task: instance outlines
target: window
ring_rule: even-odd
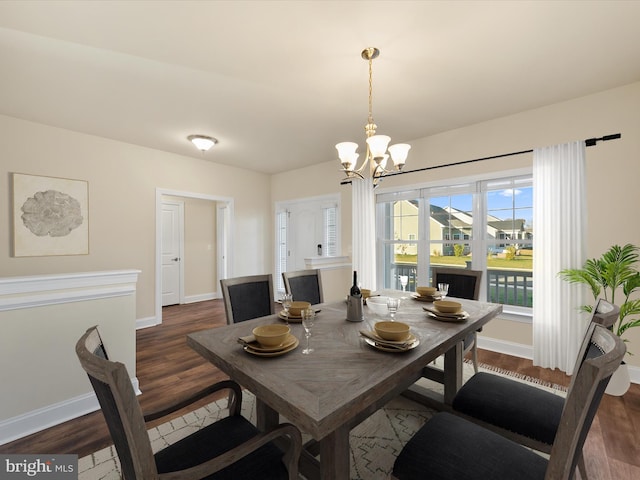
[[[408,192],[383,193],[377,195],[379,271],[380,287],[400,289],[400,276],[409,276],[407,290],[414,291],[417,284],[431,285],[431,266],[444,266],[484,270],[481,299],[510,306],[512,312],[524,312],[532,306],[533,284],[532,272],[533,250],[533,188],[531,175],[481,181],[425,188]]]

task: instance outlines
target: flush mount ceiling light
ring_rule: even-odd
[[[201,135],[191,135],[187,137],[189,141],[191,141],[197,148],[203,152],[207,151],[218,142],[215,138],[209,136]]]
[[[372,109],[372,61],[379,56],[380,51],[372,46],[362,51],[361,57],[369,62],[369,105],[368,122],[365,126],[366,140],[366,155],[360,168],[355,168],[359,154],[355,152],[359,145],[354,142],[341,142],[336,145],[340,162],[347,177],[342,183],[350,183],[350,179],[357,178],[362,179],[371,176],[375,187],[383,176],[394,171],[398,172],[404,167],[408,153],[411,146],[407,144],[396,144],[386,148],[391,139],[384,135],[376,135],[377,125],[373,122]],[[392,170],[387,170],[385,166],[390,155],[394,165]]]

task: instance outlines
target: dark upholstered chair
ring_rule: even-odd
[[[323,296],[321,276],[320,270],[315,269],[313,270],[304,270],[292,272],[283,272],[282,275],[286,292],[292,294],[294,301],[308,301],[313,305],[323,303]]]
[[[271,274],[267,274],[224,279],[220,280],[224,302],[227,321],[228,325],[268,315],[275,313],[272,276]]]
[[[268,432],[262,433],[240,414],[242,395],[240,387],[233,381],[218,382],[187,399],[176,402],[173,406],[148,415],[143,415],[125,365],[119,362],[109,361],[97,328],[92,326],[76,343],[76,352],[82,366],[87,373],[100,404],[121,464],[122,473],[124,480],[189,479],[298,479],[298,463],[301,450],[301,435],[297,428],[289,424],[282,424]],[[229,404],[229,416],[199,430],[154,454],[145,423],[185,407],[197,400],[224,389],[231,389],[234,401]],[[278,438],[288,447],[284,453],[273,442]]]
[[[470,420],[494,431],[516,442],[546,453],[551,453],[565,404],[564,398],[554,394],[514,380],[484,372],[475,375],[464,384],[454,399],[452,406],[455,412]],[[600,298],[593,310],[590,323],[610,328],[616,321],[620,311],[618,307]],[[579,466],[582,479],[586,480],[586,469],[581,456]],[[573,371],[578,372],[581,363],[585,360],[584,356],[579,356]],[[572,383],[577,378],[574,372]],[[588,337],[583,342],[588,342]]]
[[[465,419],[447,412],[438,413],[423,426],[404,447],[394,464],[392,478],[403,480],[423,479],[438,480],[498,480],[507,479],[530,480],[568,480],[573,478],[585,439],[612,373],[618,368],[626,351],[624,342],[607,329],[592,322],[589,327],[579,354],[581,360],[568,393],[548,460],[537,453],[497,433]]]
[[[473,300],[478,300],[481,285],[482,271],[459,268],[439,267],[432,267],[432,286],[437,288],[439,283],[449,283],[448,296],[457,298]],[[464,339],[463,346],[463,355],[465,355],[472,350],[472,359],[475,373],[478,373],[477,346],[477,332],[473,332]]]

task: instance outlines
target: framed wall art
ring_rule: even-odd
[[[89,253],[88,226],[88,181],[13,173],[13,256],[18,257],[64,255],[84,255]]]

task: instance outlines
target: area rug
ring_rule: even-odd
[[[388,478],[395,459],[405,444],[420,427],[434,414],[433,410],[400,396],[390,402],[350,432],[351,467],[350,480],[380,480]],[[222,399],[150,430],[149,434],[154,452],[158,451],[201,428],[227,415],[226,399]],[[79,480],[121,480],[120,467],[115,448],[111,446],[79,459]],[[566,392],[566,388],[514,373],[480,364],[480,370],[500,374],[564,396]],[[246,390],[243,394],[242,414],[255,423],[255,397]],[[473,375],[473,366],[465,360],[463,372],[465,381]],[[421,383],[437,391],[442,391],[442,386],[422,379]],[[303,442],[310,438],[303,434]]]

